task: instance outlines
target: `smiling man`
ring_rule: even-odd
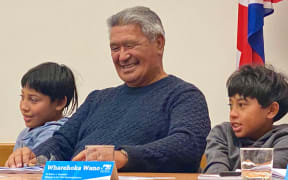
[[[165,41],[163,36],[155,37],[155,40],[151,41],[146,37],[142,31],[140,26],[136,24],[126,24],[128,25],[114,26],[110,31],[110,45],[112,58],[116,69],[119,76],[128,86],[133,87],[143,87],[153,83],[163,78],[167,77],[167,74],[164,72],[162,62],[162,56],[163,54]]]
[[[9,158],[8,167],[15,164],[21,166],[24,161],[29,161],[30,157],[44,155],[49,159],[51,155],[58,160],[71,160],[78,161],[85,160],[85,145],[94,144],[111,144],[115,146],[115,162],[119,171],[158,172],[197,172],[206,143],[205,139],[210,130],[210,121],[205,97],[197,87],[165,72],[163,68],[162,60],[165,42],[165,34],[160,18],[147,7],[134,7],[125,9],[109,18],[108,23],[110,35],[110,44],[111,54],[116,71],[125,84],[119,86],[91,92],[84,103],[64,126],[50,139],[38,147],[32,152],[26,148],[14,153],[13,157]]]

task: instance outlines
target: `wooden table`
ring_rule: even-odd
[[[182,173],[120,173],[117,175],[122,176],[129,176],[148,177],[175,177],[175,180],[197,180],[197,178],[198,174]],[[42,174],[0,174],[0,176],[5,176],[4,178],[0,178],[0,180],[41,180]],[[171,180],[173,180],[172,178]]]
[[[199,174],[189,173],[119,173],[119,176],[130,176],[147,177],[175,177],[176,180],[197,180],[197,178]],[[172,178],[171,180],[173,180]]]

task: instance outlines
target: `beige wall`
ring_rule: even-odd
[[[166,33],[166,44],[164,60],[164,65],[167,73],[176,75],[196,85],[202,90],[206,97],[213,126],[224,121],[228,121],[228,100],[225,87],[226,78],[236,69],[236,41],[238,0],[202,1],[180,0],[176,1],[158,0],[107,0],[103,1],[97,0],[11,0],[2,0],[0,4],[0,75],[1,89],[0,97],[1,101],[0,108],[1,115],[0,142],[14,142],[20,131],[25,127],[18,106],[20,98],[20,80],[23,74],[30,68],[42,62],[49,60],[64,63],[72,68],[76,74],[81,103],[90,91],[117,85],[121,83],[114,70],[109,52],[106,18],[112,14],[124,8],[139,5],[148,6],[157,12],[162,19]],[[274,14],[266,18],[264,27],[265,49],[267,62],[272,63],[278,69],[287,73],[288,65],[288,24],[287,20],[288,14],[287,8],[288,4],[287,0],[276,5]],[[279,122],[288,122],[287,118]]]

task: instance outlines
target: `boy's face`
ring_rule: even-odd
[[[52,103],[50,97],[38,92],[34,89],[27,87],[27,86],[23,88],[21,92],[20,109],[24,119],[25,125],[30,128],[34,128],[40,126],[49,121],[54,121],[59,120],[62,116],[62,112],[57,110],[57,101],[53,102]]]
[[[237,94],[229,98],[230,112],[230,120],[231,126],[236,136],[239,138],[247,137],[255,140],[259,138],[265,134],[267,132],[272,129],[273,121],[271,118],[267,118],[269,111],[269,106],[266,108],[262,108],[257,99],[248,97],[245,98]]]

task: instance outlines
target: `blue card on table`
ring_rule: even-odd
[[[112,173],[114,165],[115,167],[114,161],[47,161],[44,170],[42,178],[44,180],[49,180],[53,179],[57,180],[78,179],[76,180],[89,179],[93,179],[110,180]]]

